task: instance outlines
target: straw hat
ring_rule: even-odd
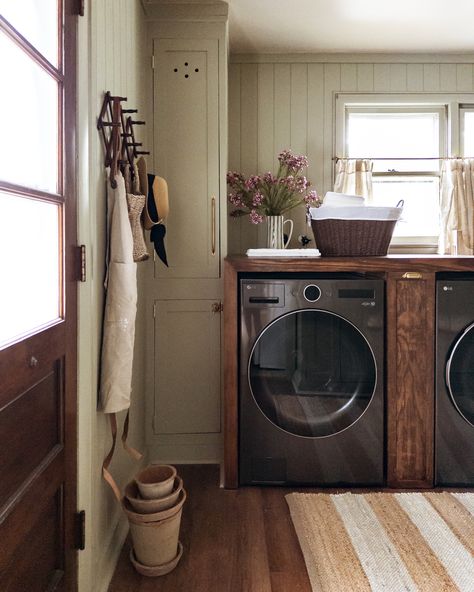
[[[140,190],[147,198],[144,211],[144,227],[148,230],[157,224],[161,224],[168,215],[169,209],[168,188],[167,183],[164,179],[156,175],[147,173],[145,158],[140,157],[137,162],[138,173],[140,185]]]

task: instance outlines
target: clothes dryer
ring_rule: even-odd
[[[383,485],[384,480],[384,281],[362,277],[323,277],[315,275],[293,276],[260,276],[241,278],[240,286],[239,481],[243,484]]]
[[[447,279],[437,281],[436,407],[435,464],[436,485],[474,486],[474,279]]]

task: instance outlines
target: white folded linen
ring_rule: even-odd
[[[323,204],[324,207],[329,206],[365,206],[365,199],[360,196],[341,193],[333,192],[327,192],[324,197]]]
[[[337,219],[370,220],[399,220],[402,213],[402,208],[374,206],[364,206],[340,207],[322,206],[319,208],[310,208],[311,218],[316,220],[333,219]]]
[[[252,249],[248,249],[246,253],[248,257],[319,257],[320,253],[318,249],[313,248],[285,249],[257,248]]]

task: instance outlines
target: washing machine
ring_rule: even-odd
[[[303,484],[315,486],[332,486],[383,485],[384,476],[384,284],[382,280],[356,276],[342,276],[298,275],[284,276],[255,276],[240,278],[239,461],[239,484]]]
[[[454,279],[448,277],[437,281],[437,317],[436,374],[436,424],[435,447],[436,485],[474,486],[474,278]]]

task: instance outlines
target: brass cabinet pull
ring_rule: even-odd
[[[212,195],[211,202],[211,252],[213,256],[216,251],[216,198]]]
[[[405,272],[402,277],[404,279],[422,279],[423,277],[422,273],[418,272]]]

